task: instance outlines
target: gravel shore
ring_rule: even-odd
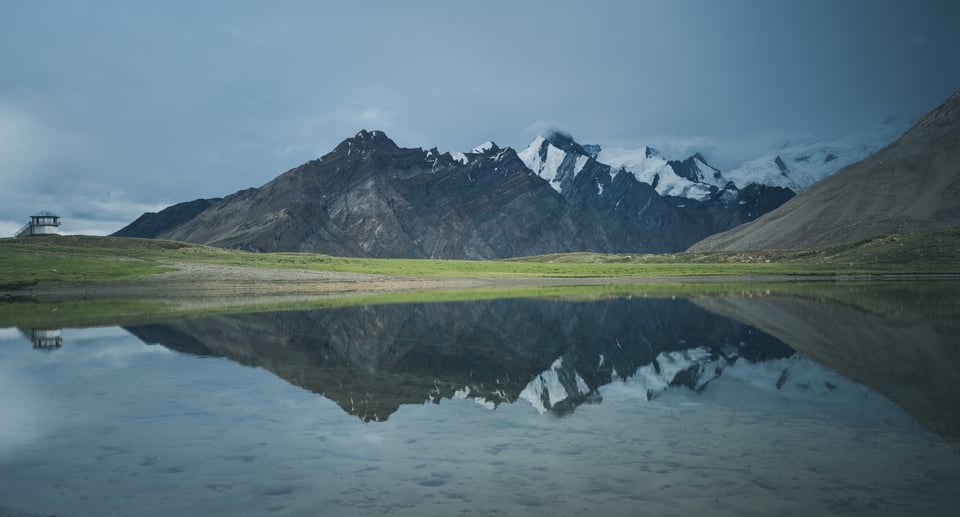
[[[1,297],[47,300],[134,298],[166,300],[194,300],[232,298],[273,298],[341,296],[435,289],[464,289],[485,286],[484,280],[403,277],[294,269],[275,269],[190,263],[178,263],[177,270],[144,277],[136,280],[87,283],[77,282],[44,282],[19,289],[0,292]]]

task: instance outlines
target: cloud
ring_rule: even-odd
[[[636,139],[616,140],[606,145],[600,142],[604,147],[634,149],[648,146],[655,149],[666,158],[681,160],[700,152],[711,165],[721,170],[728,170],[738,167],[746,161],[759,157],[757,149],[771,149],[782,144],[789,138],[797,135],[771,131],[754,135],[737,135],[722,137],[702,135],[688,136],[666,135],[650,135]]]
[[[524,129],[524,133],[530,137],[531,139],[537,136],[544,136],[556,132],[565,132],[561,129],[562,125],[556,122],[547,120],[536,120]]]
[[[82,140],[77,136],[44,123],[39,117],[28,112],[10,102],[0,98],[0,170],[5,171],[0,177],[0,189],[18,189],[34,183],[36,179],[47,175],[47,169],[56,166],[68,156],[76,152]]]
[[[376,107],[370,107],[357,114],[357,118],[365,123],[369,123],[379,127],[385,127],[391,125],[391,115],[383,109]]]

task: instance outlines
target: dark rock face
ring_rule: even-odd
[[[785,163],[779,155],[775,159],[775,163],[776,165],[783,175],[789,175],[789,169]]]
[[[740,190],[737,199],[738,204],[743,220],[740,222],[749,222],[764,214],[777,208],[793,198],[796,194],[790,189],[783,187],[770,186],[753,183]]]
[[[719,373],[706,365],[712,361],[731,363],[739,357],[753,362],[792,356],[793,350],[766,334],[726,318],[715,316],[685,300],[657,299],[619,299],[596,302],[572,302],[513,299],[488,301],[368,306],[316,311],[214,316],[126,328],[141,339],[190,354],[223,356],[244,364],[265,368],[290,383],[328,397],[348,412],[366,420],[384,420],[401,405],[453,397],[458,391],[496,404],[526,399],[549,410],[565,411],[596,397],[599,386],[632,374],[645,365],[660,372],[663,355],[701,349],[700,361],[693,361],[673,383],[701,388]],[[553,404],[539,388],[538,378],[546,372],[557,377],[563,391],[552,385]]]
[[[721,176],[720,171],[707,165],[704,157],[697,152],[696,154],[684,160],[669,160],[668,164],[675,172],[679,176],[694,182],[701,182],[708,177],[715,179]],[[697,163],[698,161],[705,164],[709,169],[706,171],[702,170]]]
[[[157,213],[149,212],[142,215],[134,221],[112,235],[119,237],[155,238],[174,229],[191,220],[210,206],[220,201],[220,197],[211,199],[202,199],[176,204],[166,208]]]

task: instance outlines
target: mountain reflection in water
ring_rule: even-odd
[[[777,390],[792,386],[810,390],[835,389],[824,373],[813,378],[790,371],[794,360],[805,356],[890,398],[960,451],[960,347],[956,346],[960,328],[952,319],[953,307],[936,323],[906,320],[816,298],[764,296],[702,297],[693,302],[680,298],[618,298],[588,302],[523,299],[362,306],[327,310],[216,316],[125,328],[146,343],[158,343],[179,352],[226,357],[246,365],[262,367],[291,383],[331,399],[347,412],[367,421],[385,420],[402,405],[467,397],[490,407],[523,399],[542,412],[564,413],[583,403],[600,401],[598,388],[613,381],[629,379],[646,385],[648,399],[669,386],[684,386],[699,393],[729,368],[762,364],[777,377],[771,382]],[[913,309],[934,313],[957,303],[950,289],[925,292],[927,306]],[[868,290],[872,304],[904,306],[904,291]]]
[[[346,411],[368,421],[386,419],[403,404],[417,404],[432,400],[468,397],[492,406],[523,399],[541,411],[563,412],[596,398],[600,386],[641,373],[652,381],[649,396],[671,384],[700,390],[735,361],[760,362],[792,356],[795,352],[774,337],[731,319],[710,313],[683,299],[637,299],[579,302],[514,299],[466,302],[363,306],[319,311],[217,316],[152,325],[125,327],[144,342],[157,343],[181,352],[227,357],[243,364],[265,368],[289,382],[329,398]]]

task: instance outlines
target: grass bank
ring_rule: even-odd
[[[43,328],[86,327],[137,324],[209,315],[304,310],[316,310],[371,305],[415,303],[465,302],[514,298],[529,298],[585,302],[621,297],[666,298],[749,297],[798,297],[845,306],[902,320],[957,324],[960,320],[960,299],[957,295],[958,282],[884,282],[869,281],[865,282],[674,283],[538,287],[423,291],[279,301],[267,298],[234,304],[227,300],[211,304],[193,305],[147,300],[77,300],[42,302],[38,301],[0,302],[0,327]]]

